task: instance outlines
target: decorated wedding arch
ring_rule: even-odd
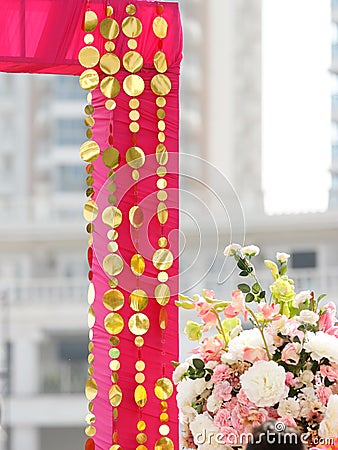
[[[172,449],[178,445],[177,412],[171,379],[172,371],[170,361],[178,359],[178,337],[177,310],[173,298],[178,290],[178,239],[174,239],[178,229],[178,192],[179,72],[182,53],[182,35],[178,4],[143,0],[2,0],[0,7],[2,22],[0,30],[0,71],[70,75],[78,77],[88,103],[84,107],[86,131],[79,155],[86,164],[87,198],[84,208],[88,238],[89,287],[88,292],[89,357],[88,378],[85,388],[88,404],[85,432],[87,436],[85,450],[156,449]]]

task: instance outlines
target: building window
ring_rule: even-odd
[[[317,257],[316,252],[312,251],[308,251],[306,252],[296,252],[292,253],[292,257],[291,262],[292,268],[315,268],[317,265]]]
[[[85,96],[83,89],[79,86],[78,77],[72,76],[66,75],[68,76],[56,76],[54,86],[54,98],[62,100],[69,100],[80,99],[84,100]]]
[[[55,189],[58,191],[65,192],[69,191],[74,192],[78,192],[84,190],[85,186],[85,176],[83,167],[79,165],[68,165],[66,166],[60,166],[56,168],[55,173]]]
[[[84,139],[85,133],[85,127],[83,121],[79,119],[59,119],[56,123],[55,138],[55,142],[57,145],[64,146],[72,145],[73,146],[80,146]]]

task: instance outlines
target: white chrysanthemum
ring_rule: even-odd
[[[223,444],[225,443],[217,442],[220,431],[217,426],[215,426],[212,419],[207,412],[203,412],[205,413],[197,415],[195,419],[190,423],[190,429],[193,435],[194,441],[197,446],[198,450],[226,450],[228,447]]]
[[[302,310],[299,315],[299,316],[296,317],[299,322],[311,324],[313,325],[316,324],[319,319],[319,315],[316,313],[312,311],[308,310]]]
[[[243,352],[246,347],[253,348],[265,348],[261,333],[257,328],[253,329],[247,330],[242,331],[240,334],[230,341],[228,347],[228,351],[222,355],[222,362],[231,364],[237,361],[243,361]],[[268,346],[269,351],[271,355],[275,353],[276,349],[273,342],[273,337],[264,331],[264,335]]]
[[[287,398],[287,399],[280,401],[277,411],[280,416],[283,417],[287,416],[291,416],[296,419],[298,417],[300,410],[300,405],[298,401],[296,399],[292,398]]]
[[[211,413],[215,413],[218,411],[222,404],[222,399],[217,399],[214,395],[210,395],[207,400],[207,408]]]
[[[260,249],[258,246],[254,245],[247,245],[249,246],[242,247],[242,251],[243,255],[248,256],[256,256],[260,253]]]
[[[285,383],[286,375],[284,368],[273,361],[258,361],[243,374],[240,377],[242,387],[249,400],[259,407],[269,407],[274,405],[287,397],[289,390]]]
[[[178,407],[180,411],[180,421],[183,423],[188,423],[195,417],[197,413],[192,407],[192,403],[196,398],[197,396],[202,394],[206,388],[206,383],[204,378],[200,378],[195,380],[189,379],[185,379],[180,382],[177,386],[177,394],[176,398]]]
[[[309,290],[305,290],[307,291],[302,291],[297,294],[293,303],[294,303],[294,306],[298,308],[300,304],[311,298],[311,291]]]
[[[287,263],[288,259],[290,258],[290,254],[283,252],[277,252],[276,255],[276,259],[281,263]]]
[[[224,253],[225,256],[233,256],[241,249],[241,245],[234,243],[232,243],[225,248]]]
[[[309,331],[306,335],[304,346],[305,351],[311,354],[312,359],[319,361],[323,358],[327,358],[331,362],[338,363],[338,341],[336,337],[328,334],[322,331],[314,333]]]
[[[319,436],[323,438],[330,438],[338,436],[338,413],[337,415],[338,407],[338,395],[331,395],[328,402],[326,411],[324,417],[320,425],[319,430]]]
[[[176,367],[172,375],[173,382],[176,384],[177,384],[181,381],[183,376],[188,369],[189,368],[189,364],[187,363],[182,363]]]

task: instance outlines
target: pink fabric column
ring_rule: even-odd
[[[178,198],[179,68],[182,55],[182,42],[181,27],[177,3],[161,3],[164,7],[163,16],[169,25],[168,34],[161,45],[168,61],[167,75],[172,85],[170,93],[166,95],[165,142],[170,157],[166,166],[168,221],[161,227],[157,219],[156,210],[158,203],[155,149],[158,143],[155,95],[150,88],[150,81],[156,73],[153,61],[159,43],[152,30],[152,23],[157,14],[156,9],[158,2],[136,0],[132,2],[124,0],[91,0],[89,6],[99,16],[99,22],[103,19],[107,2],[114,8],[114,18],[120,25],[126,16],[126,6],[130,3],[136,4],[137,16],[143,24],[143,32],[137,39],[137,51],[142,54],[144,61],[143,69],[138,73],[145,82],[145,91],[139,96],[140,128],[137,139],[137,145],[142,148],[146,156],[146,162],[140,170],[140,179],[138,183],[138,203],[144,212],[144,222],[139,231],[139,251],[146,261],[146,268],[139,280],[139,287],[149,295],[149,303],[144,312],[150,320],[150,328],[144,336],[145,344],[141,351],[143,360],[146,364],[144,385],[147,391],[147,402],[142,411],[142,417],[148,427],[144,432],[147,436],[146,448],[153,448],[159,436],[160,400],[154,395],[154,382],[163,376],[170,378],[172,370],[170,360],[178,360],[178,318],[174,300],[178,290]],[[49,73],[80,75],[83,70],[77,59],[79,51],[84,45],[83,17],[88,3],[84,0],[2,0],[0,7],[2,26],[0,30],[0,71],[9,72]],[[134,336],[128,328],[128,320],[133,313],[128,304],[128,297],[138,282],[130,269],[130,258],[135,252],[135,231],[129,224],[128,213],[135,200],[131,169],[126,163],[126,150],[132,146],[128,103],[130,98],[123,92],[122,85],[124,79],[129,73],[122,68],[115,76],[121,84],[121,90],[116,98],[117,108],[110,113],[104,106],[105,99],[98,88],[93,92],[94,119],[93,138],[99,145],[101,153],[108,147],[107,141],[109,126],[113,127],[114,145],[120,152],[121,160],[116,173],[116,205],[122,212],[123,220],[118,229],[118,253],[124,261],[124,268],[119,277],[119,287],[125,298],[125,304],[119,312],[124,320],[124,328],[120,335],[120,356],[119,385],[123,394],[118,420],[119,444],[124,449],[136,449],[136,424],[140,417],[139,410],[134,401],[135,379],[135,363],[139,357],[138,351],[134,344]],[[103,295],[109,288],[108,277],[102,267],[103,258],[107,253],[107,226],[102,223],[101,212],[108,206],[107,171],[100,156],[94,163],[94,200],[98,206],[98,215],[94,223],[93,246],[89,253],[92,264],[91,278],[95,289],[93,338],[94,372],[93,377],[97,384],[97,394],[93,402],[93,407],[95,434],[87,443],[88,450],[109,450],[112,444],[112,408],[108,394],[112,384],[109,363],[109,335],[104,326],[104,319],[108,312],[102,302]],[[152,258],[160,235],[167,236],[169,243],[168,247],[174,256],[174,262],[168,271],[169,279],[166,284],[170,287],[171,299],[165,308],[168,314],[168,325],[163,339],[162,331],[159,325],[160,306],[153,297],[159,271],[153,266]],[[168,435],[178,449],[177,411],[174,393],[168,401],[168,410],[170,431]],[[127,49],[127,37],[121,33],[116,41],[115,53],[121,60]],[[95,39],[93,44],[101,54],[105,53],[103,40],[98,29],[93,32]],[[104,76],[99,67],[95,67],[102,80]]]

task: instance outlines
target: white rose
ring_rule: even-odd
[[[254,245],[250,245],[248,246],[242,247],[242,251],[243,255],[248,256],[256,256],[260,253],[260,249],[258,246]]]
[[[243,374],[240,377],[242,387],[249,400],[259,407],[269,407],[274,405],[287,397],[289,390],[285,383],[286,375],[284,368],[273,361],[258,361]]]
[[[307,385],[311,384],[314,378],[314,375],[312,371],[310,370],[304,370],[299,377],[299,381],[306,385]]]
[[[204,378],[200,378],[195,380],[189,379],[183,379],[177,386],[177,394],[176,398],[179,411],[179,419],[181,423],[189,423],[198,414],[192,406],[192,404],[195,400],[197,396],[202,394],[205,390],[207,385]]]
[[[224,255],[227,256],[233,256],[241,249],[241,245],[234,243],[227,246],[224,251]]]
[[[311,298],[311,291],[309,290],[305,290],[307,291],[302,291],[297,294],[294,300],[294,306],[298,308],[300,304]]]
[[[282,252],[277,252],[276,255],[276,259],[281,263],[287,263],[288,259],[290,258],[290,254]]]
[[[204,412],[205,413],[197,415],[195,419],[190,423],[190,429],[193,435],[194,441],[197,446],[198,450],[225,450],[227,447],[222,442],[218,442],[217,438],[220,434],[220,431],[211,418],[208,413]]]
[[[230,341],[228,347],[228,351],[223,354],[221,358],[223,363],[232,364],[237,361],[243,361],[243,352],[246,347],[255,348],[265,348],[261,333],[257,328],[252,329],[243,331],[237,336]],[[264,336],[267,343],[270,354],[275,354],[276,348],[274,345],[272,336],[264,331]]]
[[[183,376],[188,369],[189,368],[189,364],[187,363],[182,363],[176,367],[172,375],[172,377],[174,384],[178,384],[181,381]]]
[[[338,341],[336,337],[323,332],[324,331],[319,331],[315,333],[309,331],[306,335],[304,345],[303,347],[305,351],[311,354],[312,359],[319,361],[323,358],[327,358],[331,362],[338,363]]]
[[[296,419],[298,417],[300,410],[300,405],[298,401],[293,398],[287,398],[287,399],[280,401],[277,411],[280,416],[284,417],[289,415]]]
[[[221,406],[222,404],[222,399],[217,399],[214,395],[210,395],[207,400],[207,409],[212,413],[216,413]]]
[[[330,438],[338,436],[338,413],[337,415],[338,407],[338,395],[331,395],[328,402],[326,411],[324,417],[319,427],[319,436],[323,438]]]
[[[302,310],[299,315],[295,318],[300,322],[311,324],[313,325],[316,324],[319,319],[319,315],[316,313],[312,311],[308,310]]]

